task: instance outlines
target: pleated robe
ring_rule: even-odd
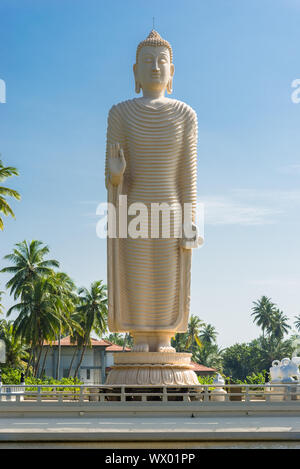
[[[148,238],[107,238],[108,269],[108,321],[110,332],[155,331],[183,332],[187,329],[190,299],[191,251],[180,247],[181,240],[173,231],[175,220],[181,219],[184,203],[191,203],[193,221],[195,221],[196,199],[197,127],[197,117],[195,112],[189,105],[171,98],[157,108],[147,105],[139,99],[131,99],[112,106],[108,117],[106,163],[106,183],[108,191],[108,202],[115,204],[118,219],[119,195],[127,195],[127,206],[140,201],[150,209],[151,203],[168,203],[174,207],[171,218],[171,232],[168,238],[162,236],[162,219],[159,234],[155,239],[151,237],[151,227],[148,226]],[[114,187],[110,182],[107,165],[109,145],[119,143],[123,150],[126,162],[126,168],[120,185]],[[176,208],[181,203],[182,212]],[[133,217],[128,216],[128,225]],[[151,224],[151,217],[149,213],[149,225]]]

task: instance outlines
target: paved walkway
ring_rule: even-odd
[[[161,444],[174,441],[181,442],[186,446],[197,442],[248,441],[291,441],[300,444],[300,416],[276,416],[270,417],[254,416],[214,417],[180,417],[144,418],[138,417],[106,418],[87,417],[71,418],[0,418],[0,443],[24,441],[47,442],[55,441],[92,442],[123,442],[127,441],[146,442],[160,442]]]

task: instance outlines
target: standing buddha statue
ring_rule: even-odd
[[[140,371],[120,362],[108,377],[108,383],[135,382],[174,382],[169,368],[164,380],[160,372],[151,380],[146,370],[147,357],[156,356],[161,365],[178,361],[183,354],[176,354],[171,345],[171,338],[178,332],[186,332],[188,323],[190,295],[191,259],[192,249],[197,247],[200,241],[195,223],[196,206],[197,118],[195,111],[188,105],[178,100],[166,97],[165,92],[171,95],[174,71],[172,46],[153,29],[148,37],[138,45],[134,67],[135,89],[138,94],[142,90],[143,96],[125,101],[111,107],[108,118],[106,164],[106,185],[108,192],[108,201],[116,207],[117,219],[125,195],[128,208],[127,229],[134,217],[129,208],[142,204],[147,209],[146,226],[147,233],[132,237],[126,231],[125,235],[108,238],[108,273],[109,329],[113,332],[130,332],[135,342],[131,354],[142,357],[144,377],[136,378]],[[153,228],[154,219],[151,213],[153,206],[170,206],[170,235],[163,236],[163,221],[160,217]],[[188,364],[189,358],[182,357],[185,375],[181,380],[195,383],[195,377]],[[189,207],[190,218],[188,223],[182,221],[185,206]],[[130,354],[125,353],[120,360],[129,359]],[[176,228],[180,225],[180,236]],[[130,369],[132,377],[128,378]]]

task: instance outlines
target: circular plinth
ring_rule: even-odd
[[[142,365],[146,364],[150,365],[151,364],[155,365],[159,364],[178,365],[183,365],[193,367],[190,363],[191,358],[192,354],[188,353],[166,352],[120,352],[114,354],[114,365],[134,364],[138,364]]]
[[[116,353],[114,358],[115,364],[107,377],[106,384],[143,385],[195,385],[200,384],[190,362],[191,354],[186,353],[166,352],[127,352],[125,353]]]

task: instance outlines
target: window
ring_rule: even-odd
[[[88,380],[92,379],[90,377],[90,369],[87,369],[86,372],[86,379]]]

